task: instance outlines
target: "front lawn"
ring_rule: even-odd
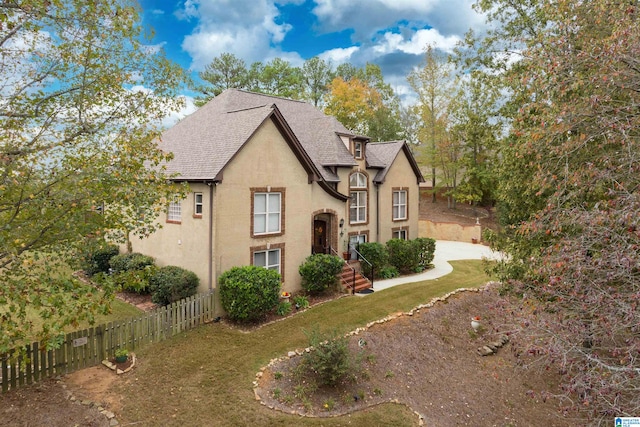
[[[385,404],[357,413],[335,418],[302,418],[271,410],[259,404],[254,397],[252,386],[256,372],[273,358],[279,357],[294,349],[306,347],[308,342],[304,332],[317,326],[320,330],[346,332],[393,313],[408,310],[435,297],[462,287],[480,287],[489,280],[484,273],[482,261],[453,261],[454,272],[439,279],[398,286],[363,297],[346,297],[314,307],[302,313],[248,333],[223,323],[210,324],[148,347],[138,352],[139,361],[135,370],[121,379],[111,393],[115,393],[123,407],[114,409],[121,424],[200,426],[204,425],[227,426],[251,425],[262,426],[304,425],[315,426],[405,426],[418,424],[416,415],[403,405]]]

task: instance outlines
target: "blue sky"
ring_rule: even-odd
[[[168,56],[196,75],[215,57],[229,51],[249,64],[256,61],[267,62],[277,56],[299,67],[308,58],[319,56],[336,66],[348,61],[358,67],[370,62],[380,65],[387,82],[402,96],[407,90],[406,75],[423,60],[423,48],[429,43],[449,53],[469,28],[482,29],[484,19],[472,10],[473,0],[185,0],[179,1],[157,0],[140,0],[143,11],[143,24],[155,30],[154,44],[162,45]]]

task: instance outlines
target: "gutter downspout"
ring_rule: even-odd
[[[213,189],[214,183],[212,182],[208,182],[209,190],[209,232],[208,265],[208,277],[209,285],[208,283],[209,290],[213,290],[213,218],[214,214],[213,209],[214,204],[213,203],[214,187]]]
[[[375,184],[376,192],[376,242],[380,243],[380,239],[379,237],[380,233],[380,229],[379,208],[379,189],[380,191],[379,183],[373,183]]]

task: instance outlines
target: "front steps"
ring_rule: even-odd
[[[343,267],[342,271],[339,274],[339,280],[344,289],[350,293],[354,292],[354,268],[355,270],[355,292],[360,292],[360,291],[372,288],[372,284],[367,278],[360,274],[360,266],[358,261],[353,262],[347,261]]]

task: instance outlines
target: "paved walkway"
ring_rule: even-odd
[[[499,259],[499,254],[493,251],[487,246],[476,244],[452,241],[437,240],[436,247],[433,263],[434,267],[421,273],[413,275],[383,280],[376,280],[374,283],[374,290],[379,291],[397,285],[439,278],[452,272],[453,268],[448,261],[456,260],[477,259]]]

